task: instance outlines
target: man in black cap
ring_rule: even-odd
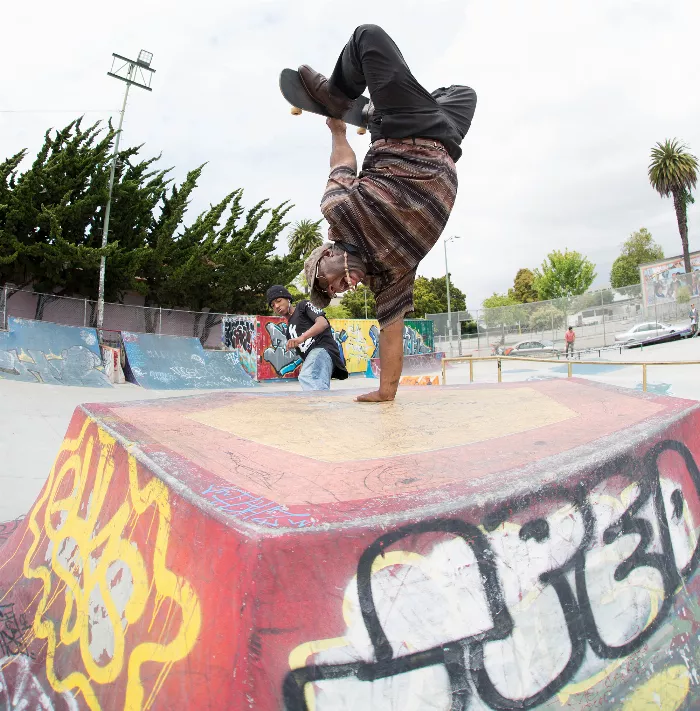
[[[429,93],[416,80],[395,43],[383,29],[375,25],[358,26],[340,56],[329,79],[304,64],[298,72],[309,95],[324,106],[333,117],[326,121],[333,137],[329,178],[320,208],[330,226],[328,242],[314,250],[304,264],[312,304],[323,309],[336,294],[353,288],[361,281],[375,293],[379,323],[381,369],[379,390],[356,398],[366,403],[394,400],[401,373],[403,358],[403,317],[413,310],[413,288],[417,267],[439,238],[451,213],[457,193],[456,163],[462,152],[460,145],[471,124],[477,96],[471,87],[455,85]],[[352,103],[367,88],[370,95],[369,128],[373,142],[358,176],[356,156],[347,140],[345,123],[340,119]]]
[[[275,315],[287,319],[289,336],[286,346],[287,351],[294,349],[302,359],[303,363],[298,379],[304,391],[329,390],[331,377],[341,380],[347,379],[348,374],[341,358],[338,345],[333,337],[330,325],[323,311],[304,299],[294,306],[292,294],[283,285],[274,285],[267,290],[266,298]]]

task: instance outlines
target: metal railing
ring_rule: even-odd
[[[474,369],[473,364],[476,362],[497,361],[497,382],[502,383],[502,362],[518,361],[529,363],[541,363],[562,364],[560,359],[549,359],[502,356],[490,356],[482,357],[462,356],[460,357],[446,357],[442,359],[442,384],[447,385],[446,371],[448,363],[469,363],[469,382],[474,383]],[[573,377],[573,365],[598,365],[602,363],[623,366],[640,366],[642,370],[642,391],[647,392],[647,367],[652,366],[677,366],[700,365],[700,361],[619,361],[583,360],[567,360],[567,378]]]

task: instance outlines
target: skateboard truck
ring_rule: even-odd
[[[361,135],[365,134],[369,125],[371,119],[374,113],[374,105],[370,98],[370,101],[363,107],[362,112],[362,118],[363,126],[357,129],[357,133]]]
[[[362,110],[362,114],[363,126],[357,128],[357,134],[362,135],[366,134],[370,119],[373,113],[374,106],[371,100]],[[303,110],[295,106],[291,106],[291,114],[297,116],[302,114]]]

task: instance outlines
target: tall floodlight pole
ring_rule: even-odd
[[[458,236],[454,236],[444,239],[445,262],[446,280],[447,302],[448,328],[449,345],[450,353],[450,358],[452,355],[452,344],[453,334],[451,316],[450,286],[449,281],[449,273],[447,255],[447,244],[452,241],[461,238]]]
[[[150,67],[153,56],[150,52],[141,49],[137,60],[132,60],[117,54],[113,53],[112,68],[107,75],[125,82],[126,86],[116,135],[108,188],[108,198],[105,211],[102,241],[102,249],[107,247],[113,188],[122,129],[129,91],[132,85],[151,91],[150,83],[155,70]],[[106,258],[103,253],[100,262],[98,297],[98,304],[97,327],[102,329],[104,314],[104,293],[106,262]]]

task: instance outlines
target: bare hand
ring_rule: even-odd
[[[288,339],[286,345],[286,350],[289,351],[296,348],[303,342],[302,339],[298,338],[291,338],[293,339]]]
[[[360,395],[355,398],[355,402],[389,402],[394,400],[395,395],[386,395],[378,390],[376,391]]]
[[[345,134],[347,129],[345,122],[340,119],[332,118],[327,118],[326,124],[329,128],[333,134],[339,133],[340,134]]]

